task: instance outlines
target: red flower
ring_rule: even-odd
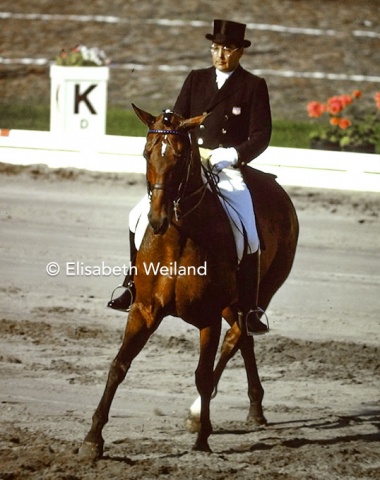
[[[327,125],[318,128],[310,134],[310,138],[315,139],[324,139],[336,142],[342,147],[354,146],[367,143],[373,145],[380,141],[380,136],[377,129],[380,113],[380,91],[376,92],[373,97],[377,108],[374,113],[368,114],[357,108],[352,108],[351,104],[355,103],[362,95],[361,90],[354,90],[349,94],[343,94],[332,96],[324,103],[313,101],[308,103],[307,108],[310,117],[319,117],[326,112]]]
[[[343,109],[344,108],[352,103],[353,99],[350,95],[341,95],[339,98],[342,104]]]
[[[339,127],[342,129],[347,129],[352,124],[350,120],[346,118],[341,118],[339,122]]]
[[[321,116],[326,110],[326,106],[316,101],[312,101],[308,103],[307,108],[308,112],[308,116],[312,118],[317,118]]]
[[[336,115],[342,111],[344,107],[341,100],[341,97],[335,96],[328,99],[328,108],[329,112],[333,115]]]
[[[330,124],[335,126],[340,124],[340,118],[338,117],[332,116],[329,121]]]
[[[377,108],[380,109],[380,92],[377,92],[374,96],[374,98]]]

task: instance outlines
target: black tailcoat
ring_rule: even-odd
[[[199,145],[205,148],[212,149],[219,147],[235,147],[239,155],[239,164],[245,164],[261,154],[268,146],[271,135],[271,115],[267,85],[265,80],[248,72],[239,65],[219,91],[216,82],[216,71],[214,67],[191,71],[185,81],[175,104],[174,111],[185,118],[189,118],[200,115],[206,112],[211,112],[202,125],[196,128],[196,135]]]

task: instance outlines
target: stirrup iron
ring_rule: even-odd
[[[255,309],[251,309],[244,315],[242,311],[238,310],[238,324],[241,331],[242,333],[244,330],[247,336],[262,335],[269,332],[270,331],[269,322],[268,318],[265,311],[262,308],[258,307]],[[260,332],[252,332],[248,331],[246,319],[251,312],[253,312],[259,319],[260,322],[264,324],[266,323],[267,329],[266,331]],[[265,318],[265,322],[261,321],[264,316]],[[260,313],[261,317],[259,317]]]
[[[129,312],[134,301],[134,295],[132,290],[133,282],[131,281],[129,281],[126,287],[124,284],[122,284],[118,285],[112,292],[111,294],[111,298],[109,302],[109,303],[113,301],[114,294],[119,288],[123,288],[126,290],[124,291],[129,291],[131,299],[130,304],[124,311],[127,312]]]

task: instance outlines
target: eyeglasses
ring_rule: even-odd
[[[228,57],[238,50],[239,50],[239,47],[234,49],[230,48],[229,47],[215,44],[212,44],[210,48],[211,53],[214,55],[216,55],[220,53],[221,52],[227,57]]]

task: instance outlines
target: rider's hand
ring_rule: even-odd
[[[210,166],[220,172],[223,168],[229,167],[237,163],[238,159],[238,154],[236,149],[232,147],[226,148],[219,147],[213,150],[211,156],[209,160]]]

